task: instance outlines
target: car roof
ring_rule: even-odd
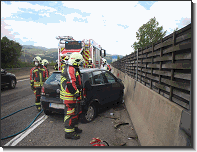
[[[96,71],[100,70],[104,71],[108,71],[104,69],[94,68],[84,68],[79,70],[81,71],[79,72],[83,73]],[[56,72],[52,72],[55,73],[61,73],[61,71],[54,71]]]

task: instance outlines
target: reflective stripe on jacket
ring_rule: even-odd
[[[81,84],[81,80],[80,76],[78,72],[72,65],[67,64],[66,63],[63,67],[61,74],[61,82],[60,80],[61,86],[60,84],[61,89],[60,94],[60,98],[64,100],[64,103],[76,103],[76,97],[75,99],[74,94],[79,93],[79,89]]]
[[[32,84],[35,88],[37,87],[41,87],[46,80],[47,76],[48,76],[47,71],[43,68],[35,67],[31,69],[30,72],[30,83],[32,87]]]

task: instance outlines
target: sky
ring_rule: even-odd
[[[14,40],[22,45],[29,45],[40,46],[48,48],[58,48],[58,41],[55,36],[73,36],[74,40],[92,39],[99,44],[102,48],[106,50],[107,54],[111,54],[126,55],[130,54],[134,51],[131,46],[136,40],[136,33],[140,27],[148,22],[154,16],[159,23],[159,26],[163,26],[163,30],[167,30],[166,36],[172,33],[174,29],[178,28],[179,29],[191,23],[191,1],[20,1],[1,1],[1,37],[6,36],[10,39]]]

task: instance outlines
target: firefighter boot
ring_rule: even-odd
[[[39,112],[41,111],[41,107],[39,106],[37,106],[38,113]]]
[[[77,127],[75,127],[75,131],[77,134],[82,133],[82,130]]]
[[[75,140],[80,139],[80,136],[75,132],[71,132],[73,133],[65,133],[65,139],[74,139]]]

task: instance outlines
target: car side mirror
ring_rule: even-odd
[[[85,83],[85,89],[90,90],[92,89],[92,87],[89,81],[87,80]]]

